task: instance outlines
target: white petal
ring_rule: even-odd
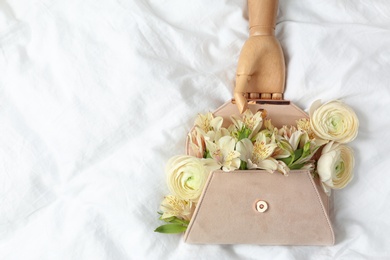
[[[328,196],[332,195],[331,194],[331,188],[326,185],[327,184],[322,183],[322,187],[324,191],[327,195]]]
[[[234,150],[235,146],[235,139],[233,137],[229,136],[223,136],[225,137],[221,137],[218,141],[218,145],[223,152],[224,154]]]
[[[218,146],[214,143],[207,139],[205,141],[207,150],[208,150],[210,154],[212,154],[218,150]]]
[[[207,172],[209,172],[220,169],[221,167],[221,165],[213,159],[209,158],[205,159],[202,159],[202,162],[205,167]]]
[[[247,138],[245,138],[241,140],[236,144],[236,152],[237,150],[240,154],[240,159],[246,162],[251,158],[253,151],[253,145],[251,141]]]
[[[211,120],[210,124],[214,131],[218,131],[222,126],[223,122],[223,118],[219,116]]]
[[[321,155],[320,159],[318,161],[317,166],[317,170],[319,175],[322,182],[325,182],[331,180],[335,170],[334,169],[333,165],[335,164],[338,159],[335,151],[332,151]]]
[[[313,115],[315,110],[317,110],[321,105],[321,101],[320,99],[315,101],[314,101],[311,106],[309,110],[309,115],[311,119]]]
[[[263,169],[266,170],[270,172],[277,170],[278,164],[276,160],[272,158],[264,160],[263,160],[256,164],[259,169]]]
[[[294,151],[297,150],[298,146],[300,142],[300,138],[301,138],[303,132],[301,131],[298,131],[294,132],[291,136],[289,140],[289,142],[291,145]]]

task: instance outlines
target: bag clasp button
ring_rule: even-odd
[[[256,202],[256,207],[255,207],[257,211],[262,213],[266,211],[268,209],[268,205],[267,202],[260,200]]]

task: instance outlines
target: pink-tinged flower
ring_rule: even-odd
[[[189,134],[188,139],[189,137],[189,155],[194,156],[198,158],[203,158],[205,153],[206,147],[205,143],[205,139],[204,132],[197,127],[195,127]]]

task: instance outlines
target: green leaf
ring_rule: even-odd
[[[170,223],[179,224],[186,226],[188,226],[189,222],[190,221],[180,219],[176,217],[173,217],[175,218],[171,221],[170,222]]]
[[[297,170],[302,168],[305,164],[303,163],[301,164],[294,164],[288,168],[292,169],[290,170]]]
[[[176,224],[187,225],[189,224],[189,221],[177,218],[176,216],[168,217],[170,218],[164,218],[163,220],[162,215],[159,219],[168,223]]]
[[[281,139],[277,141],[277,143],[278,147],[285,151],[289,152],[291,156],[292,155],[294,154],[294,153],[293,149],[288,141],[284,139]]]
[[[298,149],[294,151],[294,161],[293,159],[294,162],[299,159],[302,155],[303,153],[303,149]]]
[[[307,142],[304,146],[303,150],[304,148],[304,152],[310,152],[310,148],[311,144],[310,142]]]
[[[277,159],[281,161],[282,161],[287,165],[289,166],[292,162],[293,158],[294,157],[290,156],[286,158]]]
[[[244,125],[238,132],[237,134],[239,135],[237,135],[238,141],[239,141],[243,139],[248,138],[252,131],[248,128],[247,129]]]
[[[209,151],[207,149],[205,152],[204,158],[212,158],[212,157]]]
[[[247,162],[241,160],[240,168],[238,169],[243,170],[247,170]]]
[[[186,231],[187,227],[179,224],[167,224],[160,226],[154,230],[154,232],[165,233],[170,234],[181,233]]]
[[[312,143],[308,142],[304,145],[303,152],[303,153],[302,157],[304,158],[308,156],[309,154],[310,156],[310,148],[311,144]]]
[[[164,221],[167,222],[171,222],[177,217],[173,216],[168,218],[164,218],[163,220],[162,215],[159,219]]]

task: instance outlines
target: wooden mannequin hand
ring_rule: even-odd
[[[281,47],[278,41],[275,37],[275,32],[276,18],[278,6],[278,0],[248,0],[248,11],[250,36],[242,48],[238,63],[236,77],[236,84],[234,94],[235,100],[240,113],[244,112],[247,107],[247,98],[252,99],[282,99],[284,90],[285,78],[285,66],[283,54]]]
[[[283,54],[280,44],[274,35],[253,35],[247,40],[242,48],[238,63],[236,77],[236,84],[234,93],[234,97],[240,113],[244,112],[247,107],[247,101],[246,96],[250,99],[262,98],[263,99],[282,99],[282,93],[284,92],[285,78],[285,66]]]

